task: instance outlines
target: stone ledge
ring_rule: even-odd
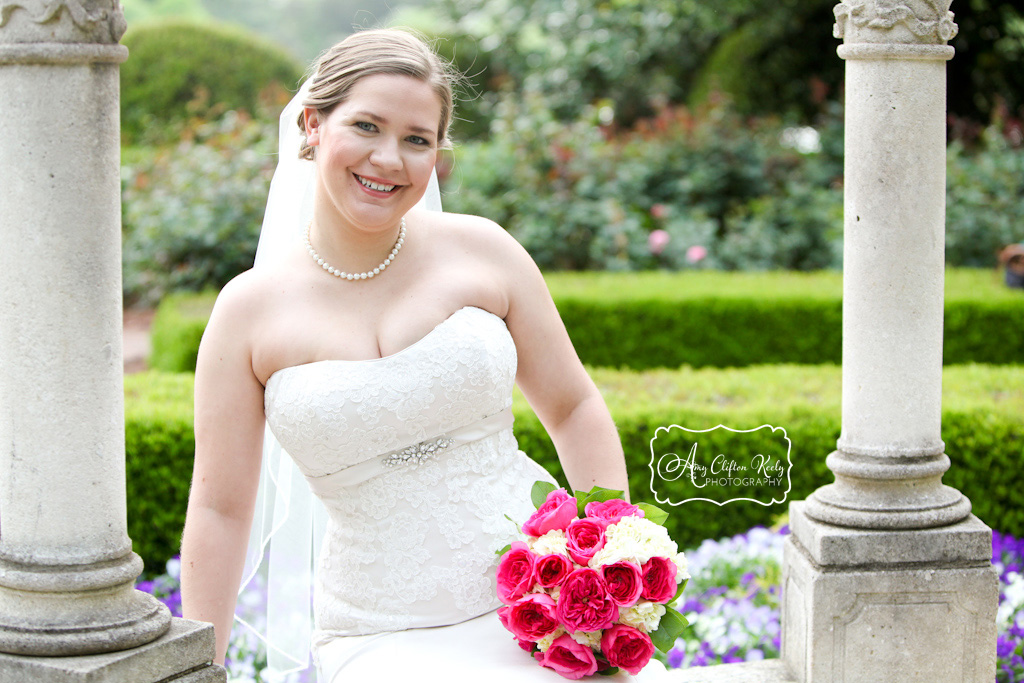
[[[91,683],[101,681],[105,683],[223,683],[227,677],[223,668],[211,664],[214,654],[214,633],[212,625],[196,621],[174,618],[166,635],[144,646],[106,654],[75,657],[30,657],[0,653],[0,683]]]
[[[804,501],[795,501],[790,504],[790,526],[793,535],[818,565],[825,567],[851,567],[873,565],[920,564],[936,563],[944,565],[960,563],[986,563],[991,561],[991,530],[973,514],[960,522],[947,526],[927,529],[899,530],[863,530],[836,526],[817,521],[808,516]]]
[[[778,659],[759,661],[675,670],[670,671],[670,680],[674,683],[796,683],[796,679],[791,676],[783,661]]]

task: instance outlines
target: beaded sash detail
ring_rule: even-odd
[[[383,458],[382,464],[387,467],[393,467],[398,465],[407,464],[417,467],[425,460],[432,458],[435,454],[448,448],[455,442],[451,438],[443,437],[421,442],[400,450]]]
[[[306,476],[312,491],[319,496],[328,495],[340,489],[350,487],[363,482],[388,470],[401,466],[417,467],[430,460],[437,458],[450,448],[482,439],[505,429],[511,429],[513,422],[512,408],[507,408],[471,424],[452,430],[435,438],[422,441],[400,449],[388,452],[338,471],[322,476]]]

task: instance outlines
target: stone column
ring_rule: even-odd
[[[835,36],[845,39],[837,52],[846,62],[842,432],[835,451],[826,460],[836,480],[790,508],[792,534],[785,546],[783,604],[783,657],[797,681],[812,682],[992,681],[995,673],[995,613],[998,599],[997,578],[991,566],[991,530],[970,513],[970,503],[960,492],[940,482],[950,463],[940,438],[945,208],[945,63],[955,51],[945,43],[957,33],[948,0],[848,0],[836,6]]]
[[[118,42],[126,26],[117,0],[0,0],[0,591],[0,653],[0,681],[163,681],[187,671],[207,668],[212,655],[212,628],[178,619],[173,629],[169,612],[158,600],[133,588],[143,564],[132,549],[126,526],[121,320],[119,134],[119,65],[128,53]],[[190,676],[180,681],[218,680]]]

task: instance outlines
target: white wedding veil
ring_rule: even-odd
[[[235,619],[256,634],[266,645],[268,662],[263,679],[276,683],[308,668],[313,625],[312,598],[313,575],[328,517],[324,506],[311,492],[305,479],[267,426],[265,431],[259,487]],[[309,78],[285,108],[280,116],[279,159],[271,184],[254,267],[266,267],[287,252],[291,245],[300,243],[306,226],[312,218],[315,164],[298,156],[303,135],[296,123],[310,88]],[[435,172],[418,207],[441,211],[439,188]]]

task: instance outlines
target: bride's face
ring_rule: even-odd
[[[360,79],[351,90],[347,99],[339,104],[321,121],[313,109],[306,109],[307,140],[316,149],[315,158],[319,174],[318,192],[340,216],[352,225],[368,229],[391,229],[424,194],[436,161],[441,102],[429,84],[414,78],[400,75],[372,75]]]

